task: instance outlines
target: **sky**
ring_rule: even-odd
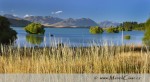
[[[106,20],[116,22],[130,21],[145,22],[150,16],[150,0],[0,0],[0,13],[1,15],[6,14],[12,14],[16,16],[22,17],[33,16],[54,16],[62,18],[90,18],[97,22],[106,21]]]

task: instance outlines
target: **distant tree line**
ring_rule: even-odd
[[[124,29],[124,31],[128,31],[137,30],[145,30],[145,23],[131,22],[124,22],[121,24],[120,25],[118,28],[119,28],[119,27]]]
[[[131,22],[123,22],[123,23],[116,27],[108,27],[105,29],[107,33],[119,33],[121,31],[128,31],[137,30],[141,30],[139,31],[145,30],[145,23]]]
[[[127,31],[138,30],[142,31],[145,30],[145,23],[131,22],[124,22],[122,23],[118,26],[115,27],[113,26],[105,28],[102,28],[98,26],[91,26],[90,29],[90,33],[93,34],[103,33],[104,31],[104,30],[108,33],[119,33],[121,31]]]

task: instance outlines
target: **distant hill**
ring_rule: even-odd
[[[50,26],[57,27],[83,27],[96,26],[98,25],[96,22],[88,18],[84,18],[78,19],[68,18],[70,19],[66,19],[60,22],[50,25]]]
[[[115,27],[120,25],[120,23],[118,23],[110,21],[104,21],[99,23],[98,23],[100,27],[104,27],[103,28],[114,26]]]
[[[44,25],[50,25],[58,22],[63,21],[63,19],[55,17],[49,16],[30,16],[23,19],[33,22],[40,23]]]
[[[73,18],[63,19],[57,17],[47,16],[31,16],[23,18],[20,18],[16,16],[9,14],[4,14],[6,15],[2,15],[7,18],[8,18],[9,22],[10,20],[11,26],[18,27],[23,27],[31,23],[31,22],[40,23],[44,25],[44,26],[51,27],[82,27],[97,26],[104,27],[119,26],[120,24],[121,23],[117,23],[109,21],[105,21],[98,23],[97,23],[91,19],[90,18],[86,18],[74,19]]]
[[[18,17],[11,14],[4,14],[3,16],[7,18],[14,19],[22,19]]]
[[[7,18],[11,24],[11,26],[16,27],[24,27],[31,23],[31,22],[18,17],[14,16],[10,14],[4,14],[3,16]]]
[[[9,22],[10,20],[11,26],[16,27],[24,27],[31,23],[32,22],[21,19],[12,19],[8,18]]]

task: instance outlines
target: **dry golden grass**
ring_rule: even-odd
[[[82,47],[74,48],[66,47],[62,47],[54,48],[56,47],[50,48],[29,48],[23,47],[25,48],[18,48],[20,47],[15,48],[10,46],[1,46],[0,66],[0,73],[41,73],[69,73],[96,73],[100,74],[109,73],[140,73],[138,74],[145,73],[150,73],[150,56],[148,51],[146,52],[142,51],[136,52],[132,51],[135,49],[131,48],[122,46],[107,46],[83,48]]]

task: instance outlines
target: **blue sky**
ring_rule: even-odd
[[[0,14],[13,14],[21,17],[33,15],[39,16],[56,16],[62,18],[71,18],[69,17],[76,18],[82,18],[82,17],[86,18],[90,18],[96,21],[97,22],[108,20],[116,22],[130,21],[134,21],[143,22],[147,20],[150,16],[150,0],[0,0]]]

